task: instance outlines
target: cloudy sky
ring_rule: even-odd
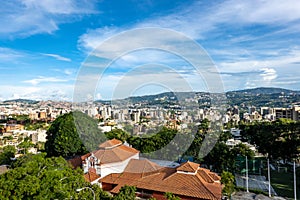
[[[173,90],[212,90],[217,87],[225,91],[258,87],[279,87],[300,90],[300,0],[274,0],[270,1],[260,0],[247,1],[241,0],[214,1],[148,0],[143,1],[133,0],[104,0],[100,1],[88,0],[14,0],[2,2],[0,6],[0,100],[18,98],[41,99],[72,100],[76,89],[89,88],[90,90],[78,93],[89,93],[91,99],[108,99],[113,96],[122,97],[130,95],[147,94]],[[189,45],[192,40],[199,48]],[[215,75],[204,74],[206,70]]]

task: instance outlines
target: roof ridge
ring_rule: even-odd
[[[200,181],[201,183],[207,191],[209,191],[210,194],[213,194],[211,195],[217,199],[219,197],[215,196],[215,195],[208,187],[207,189],[207,184],[203,183],[206,181],[201,177],[201,175],[197,173],[196,176]],[[207,183],[210,184],[214,184],[212,183]]]
[[[175,168],[177,169],[175,170],[180,171],[195,172],[197,171],[200,165],[200,164],[188,161],[183,163],[179,166]]]
[[[98,145],[100,146],[97,146],[101,149],[105,149],[109,148],[108,149],[116,147],[122,145],[123,143],[122,141],[114,138],[110,140],[108,140]]]

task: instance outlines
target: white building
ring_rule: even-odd
[[[82,164],[84,173],[88,173],[90,170],[90,168],[95,168],[96,172],[100,177],[104,177],[109,174],[114,173],[122,173],[130,160],[133,159],[139,159],[139,151],[122,143],[122,142],[116,139],[112,139],[105,142],[99,145],[100,149],[92,152],[81,157],[85,157]]]

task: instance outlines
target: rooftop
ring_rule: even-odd
[[[105,164],[109,163],[120,162],[125,160],[139,153],[139,151],[131,147],[124,145],[121,141],[116,139],[112,139],[112,140],[107,141],[99,145],[100,149],[92,152],[95,157],[100,160],[100,164]]]
[[[151,167],[148,169],[153,169],[152,173],[145,174],[142,168],[134,172],[126,171],[122,173],[114,173],[109,175],[99,180],[103,183],[111,184],[116,185],[110,192],[114,193],[118,193],[122,186],[127,185],[135,186],[139,189],[144,189],[152,191],[163,192],[172,192],[173,194],[203,199],[213,199],[211,200],[221,199],[221,185],[219,181],[220,180],[219,176],[215,174],[212,176],[210,171],[202,168],[199,168],[199,164],[188,162],[183,164],[176,169],[172,168],[164,167],[154,169],[154,165],[149,161],[139,161],[135,160],[129,164],[129,169],[134,170],[137,168],[146,166]],[[178,168],[191,171],[195,169],[196,174],[177,173]],[[138,166],[131,166],[135,164]]]

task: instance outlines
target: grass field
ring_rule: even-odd
[[[293,198],[294,196],[294,185],[293,180],[294,180],[292,172],[281,172],[279,173],[276,171],[271,170],[271,184],[278,195],[284,197]],[[297,177],[297,189],[298,187],[297,195],[297,199],[300,199],[300,177]]]

